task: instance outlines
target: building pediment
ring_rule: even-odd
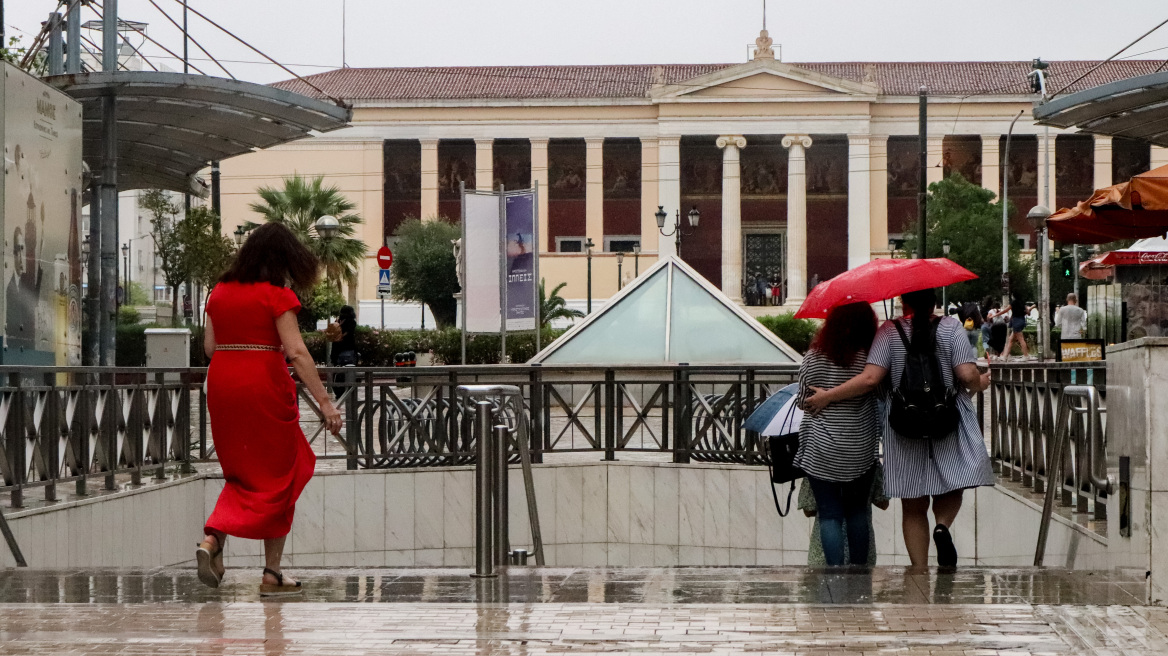
[[[674,84],[653,86],[648,95],[656,102],[701,102],[734,100],[757,101],[783,101],[817,99],[866,99],[879,95],[880,89],[875,84],[857,82],[827,75],[770,59],[757,59],[750,62],[717,71]]]

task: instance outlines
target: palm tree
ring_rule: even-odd
[[[367,248],[363,240],[354,236],[363,220],[359,215],[351,212],[357,205],[344,196],[336,185],[325,186],[323,175],[310,180],[296,174],[283,180],[283,188],[261,187],[256,191],[262,201],[250,203],[250,208],[264,217],[265,221],[281,223],[287,227],[320,258],[326,279],[340,291],[343,280],[349,285],[349,303],[355,303],[357,274],[366,256]],[[334,216],[339,224],[336,235],[328,239],[320,239],[315,232],[315,220],[324,215]],[[255,224],[249,222],[245,229],[255,228]]]
[[[545,294],[545,280],[541,278],[539,289],[540,299],[540,310],[541,326],[545,328],[550,326],[551,321],[558,319],[573,319],[585,316],[583,312],[567,307],[565,299],[559,295],[559,291],[566,286],[567,282],[561,282],[552,291],[550,297]]]

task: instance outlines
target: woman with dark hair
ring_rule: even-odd
[[[957,406],[960,420],[954,433],[939,439],[914,439],[901,436],[889,425],[887,407],[883,418],[885,490],[888,497],[902,499],[902,532],[912,566],[920,569],[928,564],[929,532],[928,512],[931,504],[935,521],[932,533],[937,549],[937,564],[944,567],[956,567],[957,557],[950,530],[961,506],[964,488],[993,485],[993,473],[970,395],[957,394]],[[859,375],[831,389],[819,389],[803,402],[810,412],[822,412],[833,405],[872,391],[887,377],[893,387],[898,386],[907,358],[907,351],[897,329],[903,330],[914,352],[936,353],[945,387],[952,388],[959,384],[973,395],[989,387],[989,373],[980,374],[976,364],[976,352],[972,349],[961,325],[954,317],[935,318],[936,297],[932,288],[901,295],[906,316],[886,322],[878,331],[868,354],[867,365]]]
[[[338,321],[341,331],[340,339],[333,345],[331,361],[333,366],[355,366],[357,362],[357,352],[355,334],[357,324],[355,311],[352,306],[346,305],[341,308],[338,317]]]
[[[853,565],[867,566],[869,560],[870,500],[877,446],[880,434],[875,396],[869,392],[842,401],[816,414],[806,413],[799,428],[800,444],[794,462],[807,474],[818,512],[820,535],[825,561],[828,566]],[[842,384],[863,371],[876,328],[876,315],[867,303],[850,303],[831,310],[801,363],[799,378],[801,397],[805,397],[815,387],[833,387]],[[848,554],[844,554],[845,536]]]
[[[296,386],[288,372],[287,359],[319,405],[328,429],[336,435],[341,427],[341,414],[331,401],[301,337],[296,315],[301,306],[293,289],[310,290],[318,278],[319,265],[315,256],[284,226],[270,222],[254,230],[207,300],[204,348],[211,360],[207,382],[207,401],[214,443],[226,483],[204,528],[205,538],[196,552],[199,580],[211,587],[219,587],[225,570],[222,556],[226,535],[264,540],[265,560],[260,596],[298,594],[301,583],[283,575],[280,564],[286,537],[290,530],[297,499],[314,472],[315,457],[300,428]]]

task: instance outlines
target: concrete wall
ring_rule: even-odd
[[[812,521],[795,508],[785,520],[777,515],[764,468],[632,462],[537,465],[534,475],[548,565],[566,566],[804,565]],[[285,550],[290,566],[472,566],[474,541],[473,468],[320,472],[308,485],[297,506],[297,517]],[[30,566],[59,568],[99,566],[142,567],[189,564],[203,524],[224,484],[222,478],[199,476],[106,496],[8,515]],[[984,488],[967,493],[964,508],[953,531],[962,564],[1030,565],[1037,536],[1039,506],[1002,488]],[[1139,547],[1115,534],[1106,539],[1057,516],[1052,526],[1046,563],[1091,570],[1139,564]],[[887,511],[873,510],[880,564],[903,565],[909,563],[900,536],[900,508],[895,501]],[[513,468],[510,484],[511,545],[531,548],[521,473]],[[227,554],[232,567],[262,566],[262,542],[231,538]],[[0,549],[0,565],[12,565],[8,552]]]

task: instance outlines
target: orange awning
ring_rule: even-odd
[[[1050,238],[1062,242],[1086,244],[1105,243],[1121,239],[1133,239],[1163,236],[1168,230],[1168,165],[1134,176],[1131,180],[1097,190],[1086,200],[1079,203],[1073,208],[1063,208],[1054,213],[1048,221]]]

